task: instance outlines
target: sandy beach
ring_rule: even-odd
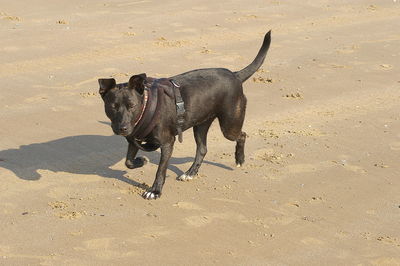
[[[243,1],[178,0],[52,1],[47,0],[19,1],[0,1],[0,265],[400,265],[400,1],[253,0]],[[98,90],[98,78],[114,77],[119,83],[126,82],[132,74],[145,73],[153,77],[168,77],[197,68],[222,67],[235,71],[248,65],[257,53],[265,33],[272,29],[272,43],[263,67],[243,85],[248,101],[244,130],[247,134],[245,166],[236,169],[234,158],[234,143],[224,139],[217,122],[212,125],[208,137],[208,153],[197,177],[188,183],[175,180],[190,167],[196,151],[192,130],[184,131],[184,143],[176,143],[162,197],[154,201],[144,200],[140,195],[153,183],[160,152],[142,153],[151,161],[142,168],[131,170],[124,165],[127,143],[123,137],[113,135]]]

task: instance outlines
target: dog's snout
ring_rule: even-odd
[[[129,128],[125,125],[123,125],[120,127],[120,131],[123,133],[125,133],[128,129]]]

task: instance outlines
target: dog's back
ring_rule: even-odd
[[[185,128],[189,128],[213,118],[218,117],[221,123],[222,117],[227,116],[226,111],[232,109],[238,110],[239,102],[244,102],[244,108],[246,99],[243,93],[242,83],[254,74],[261,66],[265,58],[271,42],[271,31],[265,35],[263,43],[256,57],[250,65],[239,71],[233,72],[224,68],[213,68],[192,70],[170,78],[175,80],[180,84],[180,88],[185,105],[186,113],[186,123]],[[234,116],[237,111],[232,111]]]

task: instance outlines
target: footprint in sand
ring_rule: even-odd
[[[104,74],[117,73],[120,71],[119,69],[111,67],[107,67],[109,68],[103,68],[99,70],[98,71],[98,72],[103,74],[104,72]]]
[[[171,232],[164,227],[166,226],[150,226],[141,230],[141,232],[146,239],[156,239],[162,236],[165,236],[170,234]]]
[[[191,210],[202,210],[204,209],[200,207],[200,206],[190,202],[178,202],[172,205],[175,207],[177,207],[182,209]]]
[[[359,50],[359,45],[354,45],[350,46],[347,46],[336,49],[336,52],[344,54],[348,54],[353,53],[357,50]]]
[[[246,217],[240,214],[234,213],[229,213],[231,212],[227,213],[206,213],[202,215],[191,216],[184,218],[184,222],[188,225],[194,227],[201,227],[209,224],[218,220],[225,220],[241,222],[245,222],[247,221]]]
[[[289,204],[284,204],[277,209],[273,208],[269,208],[269,212],[274,213],[274,215],[267,217],[263,218],[267,225],[288,225],[295,221],[299,219],[299,216],[293,213],[293,205]]]
[[[394,67],[392,65],[388,64],[380,64],[379,67],[381,70],[390,70]]]
[[[197,33],[198,31],[197,29],[193,28],[185,28],[181,29],[178,29],[173,32],[182,33]]]
[[[295,173],[293,174],[302,173],[306,173],[313,172],[317,171],[317,166],[313,164],[292,164],[294,165],[290,165],[286,166],[287,171],[290,173]]]
[[[152,241],[154,241],[164,236],[172,235],[170,234],[173,233],[164,226],[160,226],[154,225],[155,226],[150,226],[143,228],[138,228],[139,231],[134,232],[134,237],[127,239],[126,242],[131,244],[140,245],[148,243]]]
[[[89,83],[95,83],[97,87],[97,78],[91,78],[89,79],[83,80],[74,84],[74,87],[77,87],[88,84]],[[114,71],[106,72],[107,73],[117,72],[119,70]]]
[[[17,208],[16,205],[17,204],[11,203],[0,203],[0,216],[1,214],[5,215],[15,212]],[[0,252],[1,250],[1,245],[0,247]]]
[[[259,149],[253,152],[253,155],[252,153],[251,158],[253,158],[253,159],[261,157],[265,155],[266,154],[273,154],[274,152],[275,151],[271,148],[261,148],[263,149]]]
[[[40,94],[42,95],[37,95],[32,97],[26,98],[25,97],[24,102],[29,103],[39,102],[42,101],[46,101],[48,100],[48,96],[45,94]]]
[[[369,262],[373,265],[385,266],[400,265],[400,258],[386,257],[380,257],[382,258],[375,259]]]
[[[388,145],[390,145],[390,149],[396,151],[400,151],[400,142],[394,142],[392,143]]]
[[[347,170],[357,173],[366,173],[367,171],[361,167],[356,165],[346,164],[345,163],[344,168]]]
[[[192,44],[192,42],[187,40],[168,40],[164,37],[161,37],[157,39],[158,40],[154,42],[154,45],[161,47],[180,47],[187,46]]]
[[[206,6],[194,6],[190,9],[197,11],[207,11],[208,9],[208,7]]]
[[[213,218],[205,215],[203,216],[194,216],[186,217],[184,220],[187,225],[195,227],[201,227],[208,224],[212,222]]]
[[[356,173],[361,173],[363,174],[368,172],[363,168],[359,166],[346,163],[340,162],[340,163],[336,161],[332,161],[332,162],[340,165],[344,167],[343,168],[349,171]],[[342,161],[344,161],[343,159]]]
[[[121,245],[117,244],[121,241],[118,241],[114,238],[99,238],[95,239],[91,239],[83,242],[83,246],[73,248],[77,251],[90,252],[96,257],[102,259],[114,259],[124,257],[130,257],[138,254],[134,251],[126,249],[126,252],[123,251],[123,246],[121,249]]]
[[[237,204],[241,205],[245,204],[241,202],[241,201],[229,199],[221,198],[212,198],[213,200],[220,201],[224,202]]]
[[[0,254],[4,254],[9,253],[11,252],[11,248],[10,246],[0,245]]]
[[[51,107],[51,110],[55,112],[63,112],[72,110],[74,108],[67,106],[58,106],[54,107]]]
[[[257,150],[252,154],[250,158],[255,160],[259,160],[270,163],[278,165],[282,165],[287,163],[286,159],[294,156],[295,155],[291,153],[289,154],[285,154],[277,153],[272,149],[261,149]]]
[[[276,216],[268,217],[264,219],[268,225],[288,225],[298,219],[296,217],[280,215],[278,216]]]
[[[316,245],[323,245],[324,243],[325,242],[321,240],[313,237],[307,237],[301,240],[301,241],[303,244],[315,246]]]
[[[20,17],[16,16],[10,15],[4,12],[0,12],[0,18],[5,19],[3,20],[15,21],[17,22],[23,20]]]
[[[1,48],[1,50],[0,51],[5,52],[17,52],[21,50],[21,48],[14,46],[8,46]]]

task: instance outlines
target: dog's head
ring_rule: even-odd
[[[106,79],[100,79],[98,80],[100,87],[99,92],[104,102],[106,115],[111,121],[111,126],[114,133],[118,135],[127,136],[132,133],[134,126],[135,120],[141,113],[143,95],[146,79],[146,74],[133,75],[127,84],[117,84],[114,78]]]

